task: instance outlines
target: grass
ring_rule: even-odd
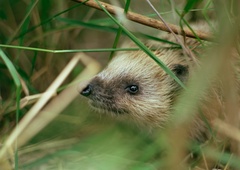
[[[213,4],[212,0],[204,1],[190,0],[185,3],[174,1],[163,2],[153,1],[154,6],[165,20],[176,24],[190,26],[188,22],[191,18],[191,13],[196,13],[197,17],[211,24],[211,17],[221,17],[220,24],[223,35],[217,41],[222,49],[212,47],[209,53],[210,57],[202,61],[202,70],[196,72],[195,76],[190,81],[190,85],[186,87],[143,43],[141,39],[149,39],[172,44],[177,48],[182,48],[177,44],[163,39],[155,38],[159,31],[142,26],[141,32],[136,29],[130,29],[129,25],[125,26],[125,21],[120,21],[103,8],[104,12],[99,11],[72,1],[58,1],[19,0],[17,1],[5,1],[0,3],[0,130],[0,167],[4,169],[116,169],[148,170],[161,169],[184,169],[191,167],[193,169],[209,169],[211,164],[217,164],[219,168],[228,170],[233,169],[240,169],[239,163],[240,159],[236,153],[224,150],[225,144],[212,139],[203,144],[193,143],[184,139],[187,124],[191,123],[192,110],[198,105],[199,100],[210,85],[212,77],[218,77],[225,82],[231,82],[224,85],[224,94],[229,104],[227,108],[230,114],[236,111],[236,96],[231,85],[232,80],[229,74],[229,61],[226,57],[232,46],[238,46],[234,38],[239,34],[234,32],[238,25],[229,28],[223,24],[232,19],[236,20],[233,2],[227,4]],[[88,79],[101,70],[101,65],[105,66],[117,51],[138,50],[141,49],[146,53],[175,80],[186,89],[177,104],[173,119],[175,126],[167,126],[165,130],[152,135],[135,127],[108,117],[101,117],[97,114],[93,114],[85,100],[78,96],[76,88],[78,82]],[[157,16],[144,0],[141,4],[129,0],[120,3],[126,11],[141,11],[142,14],[156,18]],[[138,48],[122,48],[118,47],[127,38],[137,44]],[[191,154],[183,158],[182,154],[187,147],[199,157],[193,160]],[[219,126],[224,124],[217,120],[214,125]],[[141,26],[129,23],[131,27],[137,28]],[[231,114],[228,118],[234,121],[235,115]],[[236,130],[236,135],[240,133],[238,129],[234,129],[234,123],[231,130]],[[191,101],[186,108],[183,101]],[[202,48],[208,49],[212,46],[208,45]],[[232,138],[228,132],[224,136]],[[180,161],[183,167],[175,163]]]

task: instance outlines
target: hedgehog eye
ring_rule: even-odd
[[[137,93],[139,89],[137,85],[130,85],[126,87],[126,91],[130,93],[131,94],[136,94]]]

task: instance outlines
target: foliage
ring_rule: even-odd
[[[155,37],[159,31],[144,26],[140,26],[114,16],[105,11],[100,11],[72,1],[24,0],[16,1],[0,1],[0,107],[0,143],[4,145],[14,128],[27,114],[42,93],[46,91],[51,84],[77,52],[84,52],[90,55],[102,65],[106,65],[116,51],[142,49],[179,83],[185,87],[179,79],[142,43],[142,39],[150,39],[167,43],[173,43]],[[161,158],[165,157],[166,148],[169,149],[169,139],[177,140],[168,136],[175,129],[168,128],[154,135],[127,124],[108,117],[101,117],[97,114],[93,114],[84,100],[78,97],[68,105],[54,120],[22,146],[18,148],[13,145],[15,160],[12,154],[8,158],[0,161],[0,165],[8,169],[13,165],[10,161],[14,161],[15,169],[135,169],[139,170],[144,169],[160,169],[172,163],[171,157]],[[152,1],[154,5],[165,20],[178,25],[182,28],[186,25],[191,28],[188,22],[198,19],[207,21],[213,29],[211,19],[223,18],[219,25],[225,25],[222,23],[230,23],[234,20],[238,20],[234,6],[235,1],[231,0],[229,3],[215,4],[211,1],[189,0],[185,3],[172,0],[168,1]],[[207,142],[203,144],[189,142],[189,148],[196,157],[192,158],[192,153],[185,158],[190,162],[186,163],[192,168],[208,167],[212,163],[222,169],[240,168],[239,163],[239,158],[233,154],[222,150],[222,143],[217,144],[217,150]],[[156,18],[157,16],[145,1],[137,2],[128,0],[124,2],[114,2],[125,8],[125,12],[131,11]],[[76,84],[73,80],[87,67],[79,62],[57,90],[57,94]],[[201,81],[215,75],[214,69],[206,69],[203,75],[199,74],[193,86],[193,90],[197,87],[203,90],[207,87],[209,81]],[[137,44],[140,48],[119,48],[119,44],[129,38]],[[188,115],[181,115],[175,118],[180,125]],[[21,107],[27,96],[37,97],[29,100],[27,104]],[[188,92],[181,100],[190,100]],[[234,28],[225,30],[231,31],[239,28],[237,24]],[[231,44],[224,44],[227,51]],[[177,105],[180,110],[188,109]],[[58,99],[64,102],[66,96]],[[210,159],[211,163],[206,162],[206,157]],[[219,63],[216,59],[212,63]],[[178,153],[170,149],[169,152]],[[176,49],[180,46],[175,44]],[[196,92],[196,96],[201,94]],[[192,106],[195,104],[193,99]],[[219,42],[223,42],[220,38]]]

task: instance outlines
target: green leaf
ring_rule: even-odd
[[[139,40],[129,31],[120,23],[101,5],[98,0],[95,0],[95,1],[110,18],[120,27],[122,28],[122,29],[131,40],[150,57],[167,73],[168,74],[182,87],[185,89],[186,89],[185,85],[179,80],[177,76],[165,65],[159,58],[155,56],[151,50],[150,50]]]
[[[5,63],[14,81],[16,88],[16,109],[17,107],[16,112],[16,122],[18,125],[20,110],[20,105],[21,91],[21,87],[22,89],[21,85],[20,78],[19,80],[18,74],[14,66],[7,56],[6,55],[2,50],[0,47],[0,56]],[[15,153],[15,169],[19,168],[18,167],[18,151],[16,148]]]
[[[200,2],[202,0],[188,0],[186,3],[185,7],[184,8],[184,12],[185,14],[189,12],[194,6],[196,4]]]
[[[119,27],[118,31],[113,44],[112,48],[116,48],[119,41],[120,37],[122,33],[122,29],[123,28]],[[124,14],[127,14],[128,11],[130,6],[131,0],[127,0],[124,10]],[[114,51],[112,51],[109,58],[111,59],[109,60],[111,60],[114,54]]]

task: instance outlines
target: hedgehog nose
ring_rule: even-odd
[[[79,93],[82,95],[86,97],[88,97],[92,92],[92,85],[88,84],[90,85],[88,85]]]

